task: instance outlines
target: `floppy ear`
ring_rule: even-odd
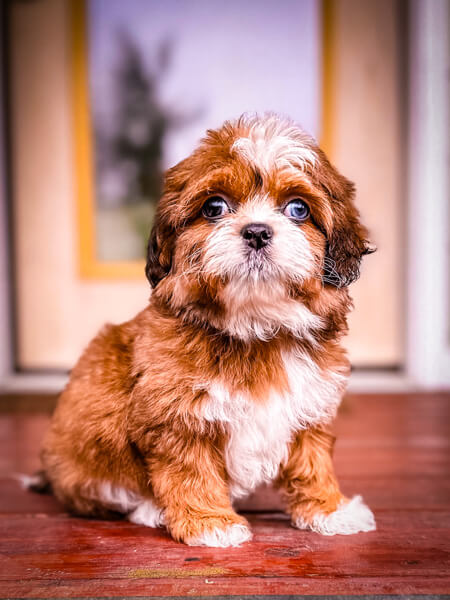
[[[169,273],[172,265],[172,257],[175,247],[176,232],[179,225],[178,221],[181,216],[178,205],[180,196],[185,186],[189,175],[188,160],[185,159],[167,171],[165,175],[163,195],[159,201],[147,248],[147,261],[145,271],[147,277],[153,289]]]
[[[319,179],[328,196],[331,205],[333,216],[333,222],[331,228],[327,233],[327,243],[324,264],[323,282],[338,287],[346,287],[359,278],[361,258],[365,255],[375,252],[376,248],[368,242],[368,231],[360,221],[360,215],[354,204],[355,185],[340,174],[329,162],[322,153]]]
[[[155,288],[160,281],[169,273],[172,262],[172,256],[174,244],[174,233],[171,227],[163,227],[161,218],[157,213],[147,246],[147,260],[145,270],[146,275],[152,287]]]

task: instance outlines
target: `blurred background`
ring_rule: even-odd
[[[364,261],[361,279],[352,287],[355,305],[347,344],[355,370],[354,382],[363,389],[450,388],[449,133],[449,0],[230,0],[225,3],[214,0],[10,0],[1,4],[1,99],[2,121],[0,217],[0,389],[59,389],[84,346],[105,321],[123,322],[146,305],[150,292],[144,273],[144,251],[164,170],[190,153],[206,129],[248,111],[275,111],[292,117],[317,139],[337,167],[357,184],[357,203],[379,252]]]

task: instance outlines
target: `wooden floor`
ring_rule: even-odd
[[[351,536],[324,537],[314,533],[294,530],[282,513],[257,513],[249,515],[255,540],[238,549],[190,548],[172,541],[163,529],[150,529],[122,521],[101,521],[76,518],[67,514],[52,497],[35,495],[25,491],[10,477],[12,473],[31,472],[38,467],[38,447],[49,417],[37,410],[0,415],[0,597],[85,597],[266,595],[446,594],[450,592],[450,435],[450,396],[444,394],[386,395],[351,396],[346,402],[337,423],[336,466],[343,490],[349,495],[360,493],[375,512],[378,528],[376,532]],[[9,408],[5,398],[0,407]]]

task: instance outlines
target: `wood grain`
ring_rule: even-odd
[[[450,465],[449,438],[450,394],[416,394],[388,396],[366,395],[350,396],[337,422],[336,468],[344,491],[349,495],[361,493],[376,514],[378,528],[376,532],[351,536],[326,537],[293,529],[281,512],[254,512],[248,515],[255,539],[239,549],[190,548],[172,541],[164,529],[147,529],[122,520],[104,521],[77,518],[67,514],[54,498],[25,492],[11,476],[15,472],[30,472],[38,466],[39,443],[49,419],[48,415],[12,413],[0,417],[0,597],[54,597],[201,596],[257,594],[442,594],[450,592],[450,488],[449,481]],[[277,505],[274,496],[257,497],[260,506]]]

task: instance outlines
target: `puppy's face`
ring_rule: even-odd
[[[148,252],[147,275],[157,293],[179,311],[186,309],[218,326],[218,319],[229,319],[245,308],[250,319],[260,317],[277,319],[273,309],[277,304],[298,298],[312,285],[344,287],[358,277],[361,257],[368,252],[365,229],[359,222],[358,213],[353,204],[354,186],[334,169],[312,139],[291,123],[271,116],[263,118],[243,118],[235,123],[227,123],[218,131],[209,131],[199,148],[188,158],[167,172],[164,194],[160,202]],[[261,309],[273,306],[269,316]],[[287,318],[280,313],[280,321]]]

